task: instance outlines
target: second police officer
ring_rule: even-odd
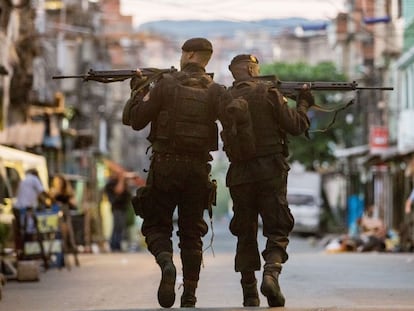
[[[288,236],[293,228],[294,220],[288,206],[287,197],[287,182],[289,167],[286,157],[288,156],[287,135],[300,135],[307,132],[310,122],[307,116],[307,109],[315,103],[311,93],[306,87],[298,93],[296,108],[290,108],[282,94],[273,86],[256,78],[260,71],[259,63],[255,55],[241,54],[233,58],[229,68],[235,80],[229,90],[235,100],[222,108],[230,117],[222,121],[223,126],[222,137],[225,151],[230,161],[230,165],[226,177],[226,184],[229,188],[233,204],[233,216],[230,223],[230,230],[237,239],[237,246],[235,258],[235,271],[240,272],[244,306],[260,306],[255,271],[261,270],[261,260],[257,241],[258,227],[258,216],[261,216],[263,224],[263,234],[266,239],[266,245],[261,254],[264,260],[264,270],[260,290],[267,299],[269,307],[285,306],[285,299],[280,288],[278,278],[284,264],[288,258],[287,248],[289,241]]]

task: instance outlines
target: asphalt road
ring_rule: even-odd
[[[280,281],[287,301],[285,308],[273,308],[292,311],[307,310],[321,311],[328,310],[414,310],[414,253],[387,254],[373,253],[351,253],[329,254],[325,252],[322,245],[300,237],[293,236],[289,247],[290,257],[283,270]],[[40,282],[26,282],[8,281],[3,290],[3,298],[0,302],[0,311],[29,311],[116,310],[152,310],[160,308],[156,296],[160,274],[158,267],[149,253],[145,249],[135,253],[85,254],[80,256],[81,266],[66,270],[51,269],[41,273]],[[242,300],[239,276],[233,270],[233,260],[235,240],[227,231],[227,222],[215,222],[214,247],[206,250],[197,294],[198,298],[197,310],[247,310],[268,309],[265,297],[261,296],[261,308],[242,308]],[[177,278],[177,298],[173,308],[179,308],[179,298],[182,291],[180,287],[180,274]],[[177,252],[174,258],[178,271],[182,270]],[[210,233],[204,242],[207,247],[211,237]],[[261,271],[256,275],[261,281]]]

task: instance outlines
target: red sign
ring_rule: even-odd
[[[388,128],[383,126],[372,126],[370,130],[370,148],[371,152],[380,151],[386,150],[388,148],[389,144],[389,135]]]

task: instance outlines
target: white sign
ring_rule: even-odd
[[[406,153],[414,150],[414,110],[404,110],[400,114],[398,125],[398,141],[397,145],[399,153]]]

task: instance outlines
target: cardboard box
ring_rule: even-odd
[[[40,270],[39,263],[37,260],[22,260],[17,262],[17,280],[20,281],[39,281]]]

